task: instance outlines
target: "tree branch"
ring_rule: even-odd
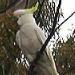
[[[55,30],[55,31],[60,28],[61,25],[63,24],[75,14],[75,10],[72,14],[61,23],[59,25]]]
[[[59,0],[59,2],[55,16],[52,29],[50,34],[45,42],[40,50],[37,54],[36,58],[34,60],[31,64],[29,70],[30,70],[30,74],[28,75],[33,75],[33,70],[36,66],[37,62],[43,53],[47,45],[54,34],[55,32],[55,28],[57,23],[57,19],[59,12],[59,11],[61,4],[61,0]]]

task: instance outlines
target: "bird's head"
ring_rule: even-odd
[[[38,9],[38,5],[39,5],[37,1],[36,5],[31,7],[32,8],[26,9],[19,9],[15,11],[14,11],[13,15],[18,18],[23,15],[32,14]]]
[[[13,15],[18,18],[18,22],[17,20],[18,25],[23,25],[30,22],[30,23],[34,21],[33,17],[33,13],[37,10],[38,6],[38,2],[37,1],[36,5],[31,7],[32,8],[26,9],[19,9],[15,11],[14,11]]]

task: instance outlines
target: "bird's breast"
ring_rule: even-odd
[[[20,33],[22,40],[21,38],[22,44],[23,45],[28,49],[30,50],[31,48],[33,51],[33,48],[36,52],[36,50],[41,48],[42,45],[41,44],[37,37],[37,36],[34,29],[36,29],[34,27],[30,26],[24,26],[20,29]]]

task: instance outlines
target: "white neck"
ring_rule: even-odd
[[[26,23],[24,24],[29,23],[35,23],[35,19],[33,18],[33,14],[26,14],[22,16],[23,24]]]

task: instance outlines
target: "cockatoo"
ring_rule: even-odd
[[[36,4],[35,7],[34,7],[30,9],[19,9],[15,11],[14,10],[14,14],[17,18],[18,16],[18,21],[17,22],[19,26],[20,24],[20,29],[17,31],[16,36],[16,41],[20,48],[23,52],[24,54],[29,60],[31,63],[36,57],[37,53],[40,49],[44,43],[46,39],[46,38],[41,28],[37,25],[33,16],[33,12],[37,10],[38,4]],[[35,75],[58,75],[54,61],[50,50],[47,46],[45,50],[43,53],[43,55],[41,55],[41,57],[38,62],[34,70]]]

